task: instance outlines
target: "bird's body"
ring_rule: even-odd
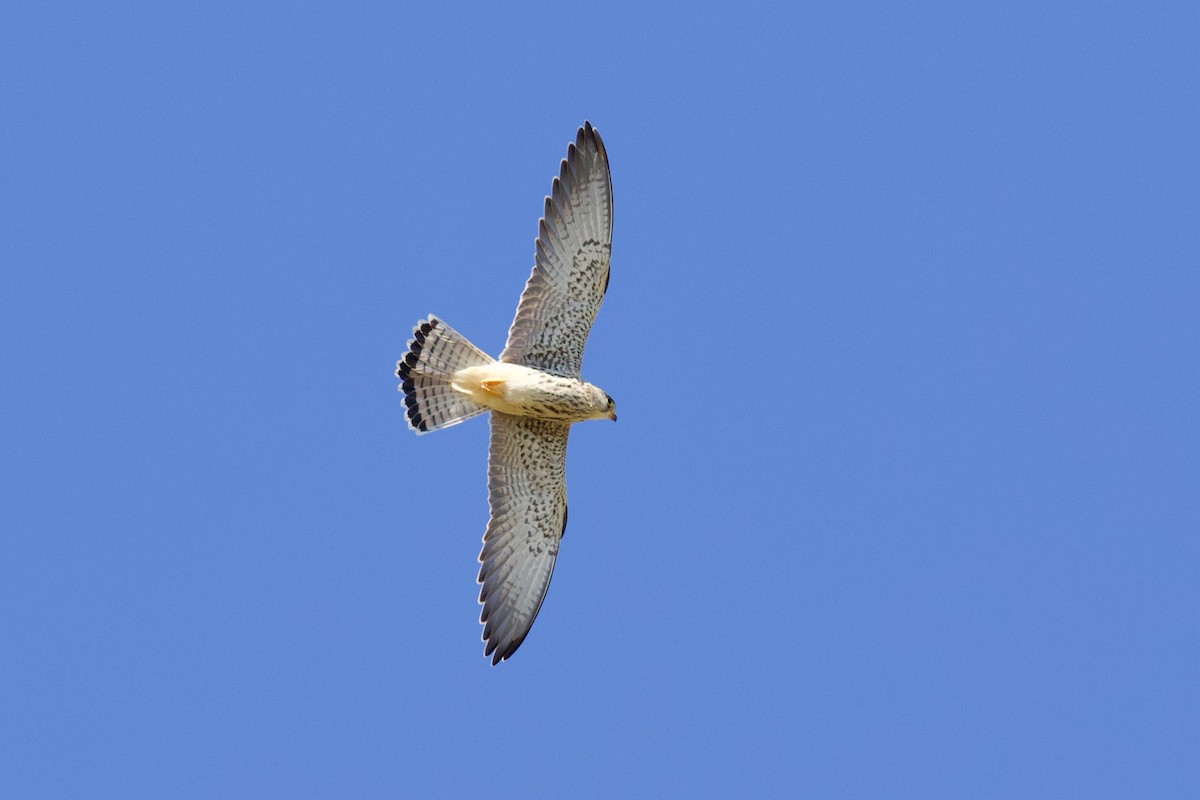
[[[565,453],[571,423],[592,419],[617,419],[612,398],[579,376],[584,345],[608,285],[612,224],[612,193],[607,155],[598,133],[586,121],[562,162],[539,224],[534,266],[518,306],[505,349],[496,361],[433,315],[415,326],[406,356],[396,364],[410,425],[418,434],[451,426],[477,415],[491,411],[488,481],[491,516],[484,536],[479,577],[485,654],[496,664],[512,655],[524,640],[544,600],[566,524]]]
[[[513,415],[555,420],[571,423],[592,419],[615,419],[611,398],[597,387],[581,380],[563,377],[518,364],[496,362],[491,364],[463,368],[455,373],[451,381],[454,390],[493,410]]]

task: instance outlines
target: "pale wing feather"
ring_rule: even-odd
[[[612,192],[609,165],[604,145],[597,131],[586,121],[560,167],[560,175],[553,180],[551,196],[547,196],[535,246],[535,264],[523,293],[500,361],[525,365],[568,377],[579,377],[584,346],[608,285],[612,227]]]
[[[511,656],[524,640],[537,615],[550,582],[567,515],[564,469],[569,423],[518,416],[492,412],[488,480],[491,515],[480,556],[481,567],[479,575],[485,655],[492,656],[493,665]]]

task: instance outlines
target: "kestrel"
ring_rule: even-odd
[[[616,419],[614,400],[603,391],[579,377],[584,346],[608,285],[612,224],[612,193],[608,159],[599,133],[586,121],[567,151],[539,221],[534,264],[499,360],[494,360],[433,315],[415,325],[406,356],[397,363],[409,426],[419,434],[452,426],[478,414],[491,411],[488,481],[490,516],[479,557],[484,651],[494,665],[509,658],[524,641],[544,600],[567,521],[564,467],[570,424],[591,419]]]

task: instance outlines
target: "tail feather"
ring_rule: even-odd
[[[396,376],[402,380],[398,390],[404,393],[409,427],[419,434],[451,426],[483,412],[488,409],[451,388],[451,380],[459,369],[493,363],[493,359],[439,319],[431,315],[414,327],[407,354],[397,364]]]

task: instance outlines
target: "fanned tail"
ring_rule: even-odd
[[[419,434],[452,426],[489,409],[451,388],[451,380],[457,371],[466,367],[486,365],[495,361],[433,315],[414,326],[406,357],[397,362],[396,376],[402,380],[399,389],[403,393],[409,427]]]

